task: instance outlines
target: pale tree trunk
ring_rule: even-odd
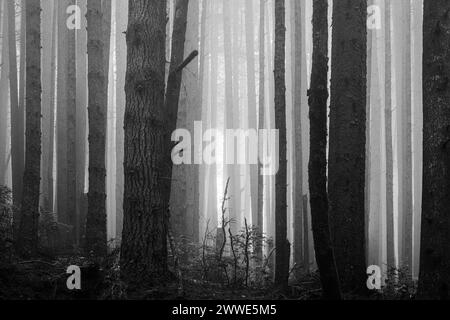
[[[57,1],[58,9],[58,21],[57,60],[57,99],[56,122],[56,190],[56,213],[60,222],[66,222],[66,204],[68,200],[67,193],[67,132],[67,113],[68,95],[67,91],[68,85],[67,81],[68,61],[68,36],[69,30],[66,24],[66,12],[68,0]]]
[[[23,256],[28,257],[36,255],[38,246],[39,199],[40,176],[41,154],[41,38],[40,34],[41,20],[40,0],[26,0],[26,7],[26,111],[26,154],[25,168],[23,180],[23,192],[21,212],[21,217],[17,244],[20,252]]]
[[[98,256],[102,256],[106,254],[106,185],[106,135],[107,95],[105,91],[105,83],[107,81],[104,58],[104,38],[102,12],[101,0],[88,0],[87,5],[88,49],[88,98],[89,104],[88,108],[89,128],[89,179],[88,208],[86,226],[86,252],[92,252]]]
[[[255,39],[253,12],[254,8],[253,4],[253,0],[247,0],[245,3],[245,19],[246,39],[247,75],[248,117],[248,129],[253,130],[257,130],[257,106],[256,102],[255,59],[254,39]],[[250,164],[249,168],[251,204],[252,218],[252,224],[259,229],[262,222],[258,220],[258,208],[257,203],[258,193],[258,189],[257,185],[258,181],[258,166],[255,164]]]
[[[17,58],[15,20],[16,15],[15,10],[14,1],[7,1],[7,7],[8,26],[9,72],[10,99],[11,119],[11,153],[12,175],[13,204],[18,208],[20,208],[22,201],[22,188],[24,168],[24,118],[23,109],[19,108],[17,76]],[[20,210],[15,210],[14,218],[15,230],[19,226],[20,220]]]
[[[294,72],[294,86],[293,88],[294,102],[293,106],[294,110],[293,122],[294,128],[294,164],[295,162],[294,175],[294,217],[293,221],[294,229],[294,251],[293,253],[294,261],[299,267],[304,262],[309,263],[308,259],[303,252],[303,239],[309,236],[303,232],[303,215],[303,174],[302,119],[302,97],[305,93],[305,85],[303,82],[303,74],[306,70],[303,70],[303,51],[306,49],[303,45],[303,34],[304,16],[301,3],[297,1],[293,1],[295,22],[294,21],[295,35],[293,47],[295,53],[292,65]]]
[[[258,87],[259,95],[259,101],[258,130],[262,130],[266,128],[265,121],[265,82],[265,69],[266,65],[265,58],[265,17],[266,13],[264,0],[260,0],[259,3],[260,14],[259,23],[259,89]],[[264,182],[264,176],[262,173],[263,166],[261,160],[258,164],[258,198],[257,202],[258,214],[258,221],[260,221],[259,230],[262,234],[264,230],[264,219],[264,197],[265,193]],[[263,248],[262,237],[258,243],[257,241],[256,253],[260,259],[263,257]],[[259,148],[263,147],[260,142],[258,150],[261,155],[261,151]]]
[[[8,99],[9,88],[8,81],[8,71],[9,67],[8,52],[8,28],[7,3],[4,1],[0,1],[0,6],[1,14],[0,21],[2,41],[1,54],[1,67],[0,90],[0,111],[3,116],[0,119],[0,185],[6,185],[7,161],[7,132],[8,128],[7,117],[8,111],[7,109],[9,104]]]
[[[423,120],[424,128],[423,195],[420,269],[418,293],[419,298],[426,299],[449,299],[450,289],[450,253],[448,249],[450,244],[450,234],[447,227],[450,223],[450,217],[448,210],[450,203],[450,132],[449,128],[450,114],[448,107],[450,103],[450,91],[448,79],[450,72],[450,34],[445,31],[443,23],[447,20],[441,13],[450,11],[450,2],[442,0],[424,0],[424,22],[423,33],[424,47],[423,62],[424,116]]]
[[[87,106],[88,102],[87,95],[87,58],[86,54],[87,42],[87,22],[85,18],[87,11],[87,0],[77,0],[77,4],[81,10],[81,28],[76,31],[76,119],[76,205],[77,227],[78,232],[76,241],[80,242],[84,237],[85,233],[86,211],[87,206],[86,203],[85,188],[86,166],[87,138]]]
[[[116,21],[117,25],[116,36],[116,54],[117,76],[116,101],[116,184],[116,224],[118,239],[119,241],[122,235],[123,221],[123,202],[124,180],[124,152],[123,154],[124,146],[124,115],[126,99],[125,98],[125,84],[126,62],[126,39],[125,35],[127,24],[128,2],[126,1],[116,0]]]

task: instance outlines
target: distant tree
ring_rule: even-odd
[[[342,1],[333,1],[332,67],[329,158],[329,174],[328,189],[330,205],[330,221],[332,241],[339,275],[344,290],[364,289],[366,280],[365,221],[364,194],[365,184],[366,109],[367,31],[366,25],[367,17],[367,0],[355,0],[350,2]]]
[[[21,217],[17,244],[20,252],[23,256],[27,257],[36,255],[38,243],[39,203],[40,189],[41,141],[41,33],[40,0],[26,0],[26,7],[26,108],[26,153],[25,170],[23,180],[23,193],[21,211]]]
[[[423,30],[424,48],[423,58],[424,124],[423,196],[420,263],[420,269],[418,293],[420,298],[431,299],[450,299],[450,253],[448,249],[450,245],[450,235],[448,227],[450,223],[449,209],[450,205],[450,113],[448,107],[450,103],[450,89],[449,85],[450,65],[450,34],[446,31],[443,13],[450,11],[450,2],[443,0],[424,0],[424,26]]]

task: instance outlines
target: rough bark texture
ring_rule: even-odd
[[[330,206],[330,215],[332,243],[334,247],[337,267],[343,289],[350,290],[364,288],[366,279],[365,271],[365,212],[364,208],[365,166],[366,91],[366,81],[367,31],[366,27],[367,9],[367,0],[357,0],[353,1],[333,1],[333,31],[330,128],[329,168],[329,182],[328,186]]]
[[[450,113],[448,107],[450,103],[450,90],[449,86],[450,68],[450,34],[446,31],[450,23],[449,17],[446,13],[450,12],[450,2],[443,0],[424,0],[424,26],[423,30],[424,48],[423,62],[424,118],[424,154],[423,167],[424,171],[421,246],[419,286],[419,297],[430,299],[448,299],[450,291],[450,235],[449,231],[450,221],[449,209],[450,205]]]
[[[170,184],[170,177],[164,176],[166,166],[172,166],[167,156],[168,143],[165,139],[166,132],[164,100],[165,86],[165,51],[166,1],[133,0],[129,2],[129,16],[127,36],[127,45],[128,51],[126,81],[125,136],[124,169],[125,178],[124,193],[124,221],[121,252],[121,270],[123,278],[133,284],[141,281],[156,282],[167,274],[167,247],[168,203],[164,185]]]
[[[21,254],[27,257],[37,254],[38,240],[39,199],[41,152],[41,43],[40,32],[41,14],[40,0],[26,0],[26,7],[26,87],[26,153],[25,170],[23,180],[23,192],[20,225],[18,239],[18,247]]]
[[[285,15],[285,0],[275,0],[275,57],[274,61],[275,91],[275,117],[276,129],[279,130],[279,169],[276,178],[276,201],[275,222],[276,226],[275,239],[276,250],[275,267],[275,284],[283,290],[287,290],[289,271],[289,258],[290,244],[287,238],[287,160],[286,148],[287,146],[286,129],[286,95],[285,72],[285,50],[286,38]]]
[[[106,230],[106,162],[105,158],[106,150],[106,126],[107,104],[107,96],[105,90],[105,83],[107,80],[104,59],[104,42],[101,0],[88,0],[87,5],[88,49],[88,90],[89,148],[89,179],[88,208],[86,226],[86,252],[92,252],[98,256],[102,256],[106,254],[106,243],[107,239]]]
[[[0,8],[1,12],[0,23],[2,30],[2,39],[3,37],[1,52],[1,67],[0,90],[0,110],[1,114],[6,115],[8,114],[8,92],[9,94],[8,75],[9,64],[8,55],[8,43],[7,39],[8,29],[7,5],[5,1],[0,1]],[[0,185],[6,185],[7,159],[6,155],[8,147],[7,138],[7,116],[1,116],[0,121]]]
[[[331,244],[328,209],[326,166],[327,132],[327,112],[328,88],[327,84],[328,66],[328,20],[327,13],[328,5],[327,0],[314,0],[313,5],[313,58],[312,65],[311,86],[308,93],[310,110],[310,147],[309,178],[311,214],[316,259],[320,274],[323,291],[323,298],[328,299],[341,299],[339,281],[333,251]]]

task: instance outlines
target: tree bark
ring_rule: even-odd
[[[124,167],[125,180],[124,189],[124,221],[121,252],[121,272],[124,279],[133,285],[143,281],[154,283],[167,275],[167,248],[168,204],[165,186],[170,185],[170,176],[164,176],[168,170],[163,168],[172,165],[167,158],[168,141],[166,141],[166,112],[164,107],[165,79],[165,60],[166,46],[165,37],[166,15],[166,1],[135,0],[129,2],[129,17],[127,35],[127,46],[128,50],[126,80],[125,136]]]
[[[107,239],[106,230],[106,128],[107,102],[107,95],[105,91],[105,82],[107,81],[104,58],[104,41],[102,11],[101,0],[88,0],[87,5],[88,49],[88,89],[89,147],[89,179],[88,208],[86,226],[86,252],[92,252],[98,257],[106,255],[107,248],[106,243]]]
[[[40,31],[41,15],[40,0],[26,0],[26,7],[26,111],[26,155],[25,168],[23,180],[23,192],[20,225],[18,239],[18,245],[19,251],[23,256],[28,257],[36,255],[38,246],[39,199],[41,152],[41,40]]]
[[[329,182],[328,187],[330,206],[330,220],[332,243],[334,247],[337,267],[343,289],[348,291],[364,289],[366,281],[365,220],[364,200],[365,174],[366,110],[367,31],[366,27],[367,13],[367,0],[356,0],[351,2],[333,1],[333,27],[331,101],[330,126],[329,169]]]
[[[450,68],[450,35],[445,31],[448,24],[448,16],[442,13],[450,11],[450,2],[442,0],[424,0],[424,26],[423,30],[424,48],[423,60],[424,118],[424,126],[423,195],[420,268],[418,296],[424,299],[448,299],[450,291],[450,253],[448,249],[450,244],[450,234],[447,229],[450,224],[450,216],[448,212],[450,205],[450,132],[449,128],[450,114],[448,107],[450,103],[450,90],[449,86]]]
[[[331,243],[328,211],[327,178],[326,174],[327,128],[328,73],[328,5],[327,0],[314,0],[313,5],[313,54],[311,82],[311,86],[308,93],[310,110],[310,144],[309,181],[312,224],[316,259],[320,273],[324,299],[341,299],[339,280],[333,250]]]
[[[285,51],[286,37],[285,14],[285,0],[275,0],[275,56],[274,60],[275,90],[275,115],[276,129],[279,130],[279,169],[276,175],[276,201],[275,222],[276,233],[275,242],[276,246],[275,277],[275,285],[286,292],[288,286],[289,266],[289,258],[290,244],[287,238],[287,161],[286,147],[287,145],[286,132],[286,95],[285,72]]]

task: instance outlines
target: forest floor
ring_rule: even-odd
[[[84,257],[78,256],[70,256],[51,259],[42,257],[35,260],[21,260],[13,258],[9,263],[0,263],[0,300],[103,300],[118,299],[149,300],[283,300],[287,299],[304,300],[320,299],[321,292],[319,278],[314,274],[306,276],[296,283],[291,285],[289,294],[285,295],[272,288],[233,288],[222,284],[190,278],[178,280],[154,287],[148,288],[142,288],[132,294],[127,294],[124,286],[119,279],[118,273],[114,263],[106,264],[106,267],[99,267]],[[66,282],[70,275],[66,273],[67,267],[71,265],[80,265],[82,276],[82,286],[81,290],[68,291]]]
[[[99,267],[89,259],[82,256],[67,256],[54,259],[47,257],[27,261],[13,258],[7,262],[0,262],[0,300],[130,300],[272,300],[319,300],[322,294],[319,275],[315,273],[302,275],[297,279],[291,279],[288,293],[284,294],[270,286],[262,286],[258,288],[240,287],[233,287],[216,282],[200,280],[190,276],[184,276],[182,281],[176,280],[156,286],[144,288],[140,288],[132,293],[127,292],[124,285],[120,280],[117,256],[112,256]],[[395,289],[383,294],[375,293],[368,297],[345,295],[346,300],[410,300],[414,296],[411,287],[397,282]],[[67,289],[67,280],[70,275],[66,272],[69,265],[80,266],[82,277],[82,289],[71,291]]]

